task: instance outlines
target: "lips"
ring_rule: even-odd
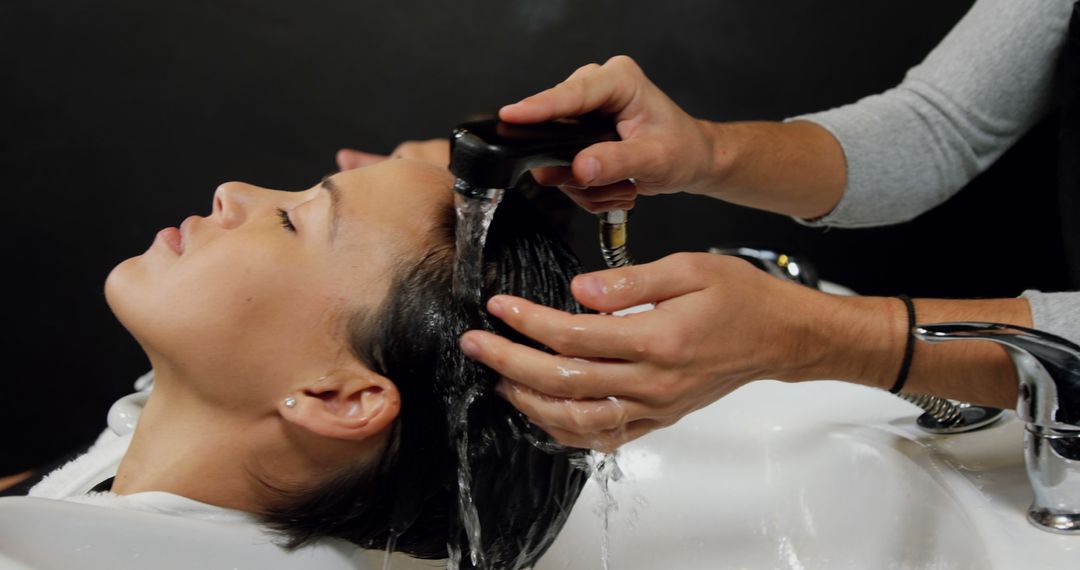
[[[157,235],[157,239],[163,243],[177,255],[183,255],[190,238],[192,230],[192,225],[199,216],[188,216],[180,225],[179,228],[173,227],[163,228]]]
[[[183,248],[182,238],[180,230],[174,227],[169,227],[163,229],[158,232],[156,239],[163,243],[175,253],[178,255],[182,254]]]

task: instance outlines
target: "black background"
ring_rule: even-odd
[[[333,154],[342,145],[387,153],[401,140],[446,136],[454,124],[556,83],[580,65],[623,53],[633,56],[656,83],[694,116],[716,120],[775,119],[843,104],[892,86],[936,44],[972,1],[760,0],[690,1],[598,0],[370,1],[198,0],[171,2],[100,0],[6,0],[0,4],[0,183],[3,189],[4,357],[0,474],[29,467],[88,442],[102,426],[106,409],[149,366],[136,345],[110,315],[101,292],[106,274],[118,261],[144,251],[160,228],[175,224],[191,213],[208,213],[213,189],[222,181],[241,180],[273,188],[302,189],[334,169]],[[1053,115],[958,197],[915,222],[887,229],[828,232],[702,198],[675,196],[640,199],[631,224],[632,252],[642,262],[679,250],[702,250],[711,245],[762,244],[801,253],[817,263],[822,276],[865,293],[957,297],[1016,295],[1026,288],[1068,289],[1054,191],[1056,119]],[[572,241],[589,267],[599,267],[593,218],[581,212]]]

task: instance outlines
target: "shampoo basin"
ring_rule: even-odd
[[[921,410],[884,392],[836,382],[819,382],[796,385],[757,381],[670,427],[624,446],[619,460],[626,477],[611,486],[617,507],[610,520],[608,567],[619,570],[674,569],[965,569],[1080,569],[1080,538],[1049,534],[1029,524],[1025,514],[1033,496],[1024,468],[1022,423],[1012,415],[983,431],[947,436],[922,433],[913,422]],[[559,538],[537,568],[541,569],[602,568],[600,510],[603,505],[597,484],[590,481]]]

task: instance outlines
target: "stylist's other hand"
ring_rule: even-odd
[[[637,194],[649,195],[680,192],[703,193],[712,185],[712,150],[707,127],[686,113],[645,76],[640,67],[628,56],[615,56],[602,65],[590,64],[582,67],[556,86],[500,109],[499,116],[503,121],[527,124],[578,116],[594,112],[612,116],[622,141],[595,144],[579,152],[570,167],[537,169],[533,174],[539,183],[558,187],[583,207],[593,213],[632,207]],[[636,181],[636,187],[627,180],[632,178]]]
[[[426,161],[445,167],[449,162],[449,141],[445,139],[432,139],[423,141],[406,141],[397,146],[390,155],[384,155],[346,148],[337,151],[336,160],[339,170],[344,171],[367,166],[378,163],[391,158],[405,158]]]
[[[550,354],[483,331],[470,331],[461,338],[464,352],[504,376],[497,389],[505,398],[559,442],[576,447],[609,450],[653,430],[669,425],[753,380],[767,378],[794,379],[821,355],[809,340],[821,316],[835,311],[834,297],[772,277],[738,258],[701,253],[679,253],[652,263],[577,276],[571,285],[574,296],[585,306],[606,313],[650,302],[657,304],[653,310],[620,317],[597,314],[570,314],[507,295],[494,296],[487,305],[490,312],[518,331],[559,353]]]

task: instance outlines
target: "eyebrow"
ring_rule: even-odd
[[[328,175],[320,181],[320,186],[328,192],[331,200],[331,222],[329,232],[330,241],[333,242],[336,236],[339,227],[340,213],[341,191],[331,178],[332,175]]]

